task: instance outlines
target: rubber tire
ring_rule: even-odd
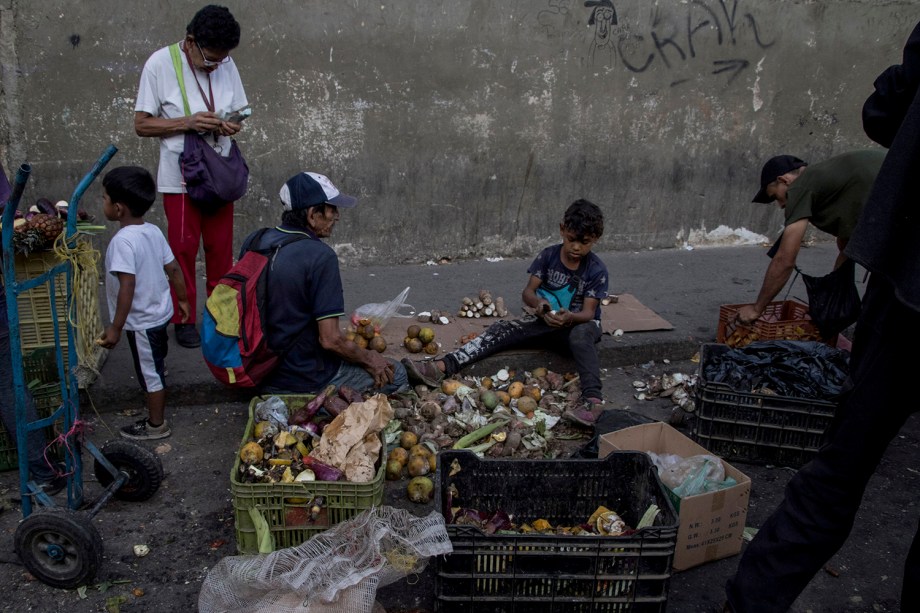
[[[103,456],[114,465],[117,470],[126,472],[129,476],[128,481],[114,493],[114,497],[122,501],[140,502],[151,498],[157,491],[164,477],[162,464],[158,456],[147,448],[129,440],[114,440],[106,443],[100,450]],[[101,486],[106,487],[116,479],[99,461],[94,460],[94,473]]]
[[[71,589],[91,583],[103,561],[103,545],[101,537],[87,515],[64,508],[47,508],[35,512],[18,524],[14,538],[14,547],[25,568],[40,581],[55,588]],[[54,559],[48,552],[51,547],[63,554],[63,559]]]

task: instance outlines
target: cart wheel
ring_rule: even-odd
[[[103,544],[98,532],[88,516],[68,509],[50,508],[34,512],[21,522],[16,529],[14,540],[15,549],[26,569],[34,576],[45,584],[58,588],[70,589],[90,583],[102,563],[103,557]]]
[[[114,465],[117,470],[126,472],[129,476],[128,481],[114,493],[114,497],[125,501],[138,502],[147,500],[155,494],[161,484],[164,474],[162,464],[158,456],[150,450],[131,441],[123,440],[114,440],[105,444],[100,450],[103,456]],[[102,486],[106,487],[116,479],[97,459],[94,463],[94,471],[97,479]]]

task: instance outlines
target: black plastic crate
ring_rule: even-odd
[[[728,345],[709,343],[701,346],[698,384],[696,390],[696,409],[693,435],[697,442],[711,452],[731,462],[778,465],[798,468],[812,459],[822,444],[826,430],[830,425],[837,407],[835,402],[816,399],[807,399],[784,396],[738,392],[723,383],[705,381],[705,366],[716,357],[732,349]]]
[[[580,525],[601,505],[617,512],[632,527],[652,503],[661,509],[654,525],[627,536],[579,536],[536,534],[486,534],[476,527],[450,524],[446,527],[454,552],[438,558],[436,585],[436,610],[441,612],[576,613],[665,612],[678,526],[678,517],[646,453],[630,451],[616,452],[599,460],[482,460],[469,451],[446,450],[439,454],[436,502],[447,517],[447,489],[452,484],[460,494],[454,505],[489,512],[505,510],[517,524],[542,518],[554,525]],[[453,466],[459,466],[459,472],[450,477]]]

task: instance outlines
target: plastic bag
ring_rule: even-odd
[[[682,497],[706,491],[702,489],[704,482],[722,482],[725,478],[724,466],[717,456],[702,454],[686,458],[673,454],[657,454],[653,452],[647,452],[657,468],[662,482],[677,495]]]
[[[861,308],[861,300],[855,284],[855,262],[847,259],[842,265],[830,273],[821,277],[814,277],[801,273],[805,284],[809,302],[809,314],[824,339],[829,339],[857,321]]]
[[[267,399],[256,404],[254,412],[256,422],[267,421],[280,430],[288,428],[288,421],[290,413],[289,409],[283,400],[277,396],[272,396]]]
[[[377,331],[382,330],[390,319],[394,317],[409,318],[412,314],[403,314],[398,311],[407,308],[414,312],[414,308],[412,305],[405,303],[410,287],[406,287],[398,296],[389,302],[381,303],[371,303],[360,306],[353,313],[351,317],[351,321],[353,325],[357,325],[363,319],[370,320],[374,325]]]

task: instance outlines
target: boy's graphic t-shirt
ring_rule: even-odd
[[[582,259],[578,269],[574,271],[570,270],[562,263],[561,257],[562,243],[543,249],[528,269],[528,273],[540,279],[541,284],[536,293],[548,301],[554,310],[564,309],[574,312],[581,312],[585,297],[595,298],[599,301],[608,294],[608,273],[606,267],[600,258],[592,252]],[[598,320],[602,317],[599,302],[593,317]]]
[[[175,259],[162,231],[155,225],[146,222],[139,225],[131,225],[121,228],[112,238],[107,248],[105,264],[106,272],[106,293],[110,316],[114,320],[120,283],[117,273],[127,273],[135,275],[135,291],[130,311],[124,329],[133,331],[146,330],[167,323],[173,314],[173,309],[168,280],[163,267]]]

